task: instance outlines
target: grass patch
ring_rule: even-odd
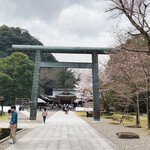
[[[120,122],[120,120],[123,115],[122,113],[116,112],[115,112],[108,114],[104,111],[102,111],[101,114],[101,118],[110,119],[110,120]],[[131,114],[128,115],[130,116],[125,115],[123,119],[123,123],[121,123],[121,125],[126,126],[131,125],[135,125],[136,123],[135,115],[132,115],[135,113],[131,113]],[[147,119],[146,114],[142,114],[141,117],[140,121],[142,129],[143,129],[142,131],[144,134],[147,130]],[[86,112],[75,112],[76,115],[81,116],[86,116]],[[144,133],[143,131],[144,129]]]
[[[75,114],[79,116],[86,116],[86,112],[76,112],[75,110]]]
[[[120,122],[120,120],[123,115],[123,113],[117,112],[115,112],[108,114],[104,111],[99,112],[101,113],[101,118],[109,119],[110,124],[119,125]],[[145,135],[150,135],[150,130],[147,130],[147,115],[145,114],[141,114],[140,117],[140,124],[142,128],[140,128],[136,127],[137,131],[136,129],[136,133],[142,135],[142,134]],[[120,125],[123,126],[133,126],[131,125],[135,126],[136,124],[136,115],[135,117],[134,113],[132,113],[128,115],[124,115],[123,121]],[[81,116],[86,116],[86,112],[75,112],[76,115]],[[115,122],[116,123],[111,123],[111,122]]]
[[[108,118],[112,118],[113,114],[113,113],[108,114],[104,111],[102,111],[101,110],[100,115],[103,116],[107,118],[108,116]],[[75,110],[75,114],[79,116],[86,116],[87,115],[86,112],[76,112]]]
[[[113,119],[113,116],[104,116],[104,118],[109,119]]]
[[[136,114],[136,112],[130,112],[129,114],[133,116],[137,115]]]
[[[3,114],[5,115],[0,116],[0,120],[8,120],[9,116],[9,114],[7,113]]]

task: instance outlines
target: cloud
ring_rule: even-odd
[[[19,27],[27,29],[30,33],[41,41],[45,45],[69,46],[92,46],[107,47],[113,45],[113,37],[111,33],[111,25],[115,23],[107,19],[109,15],[105,13],[105,7],[107,7],[106,3],[98,2],[97,3],[92,0],[14,0],[16,1],[8,0],[0,0],[0,25],[5,24],[9,26]]]
[[[78,5],[74,5],[67,8],[68,9],[63,10],[58,19],[52,24],[53,26],[58,28],[59,32],[63,32],[65,34],[77,34],[77,35],[82,37],[85,36],[98,36],[101,31],[104,31],[107,26],[106,23],[106,21],[104,22],[103,23],[102,18],[106,16],[104,13],[99,13],[96,11],[90,10],[81,6],[79,7]]]
[[[16,1],[8,0],[1,0],[0,3],[1,3],[0,8],[1,12],[3,12],[2,16],[3,15],[8,17],[8,19],[9,19],[15,16],[16,18],[20,19],[24,18],[29,20],[35,18],[39,18],[40,20],[44,20],[48,22],[50,22],[54,20],[60,15],[61,11],[62,11],[68,7],[68,6],[76,4],[81,5],[85,5],[87,6],[93,0],[14,0]]]
[[[45,20],[50,21],[56,18],[62,10],[63,9],[66,7],[69,0],[62,1],[58,0],[53,1],[53,0],[18,0],[13,1],[11,0],[5,0],[4,2],[3,0],[3,5],[0,5],[1,6],[0,9],[5,13],[3,14],[8,16],[8,18],[15,17],[19,19],[23,19],[22,18],[30,20],[34,18],[38,18],[42,20]],[[5,8],[9,8],[9,10],[7,9]]]

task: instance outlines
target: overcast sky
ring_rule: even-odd
[[[113,29],[116,24],[123,22],[123,19],[115,20],[109,18],[110,13],[105,13],[105,8],[109,6],[101,0],[0,0],[0,25],[4,25],[16,27],[20,27],[28,30],[30,34],[39,39],[44,45],[53,46],[76,46],[113,47],[115,46],[114,29]],[[85,56],[79,55],[68,55],[70,56],[65,55],[55,54],[55,57],[60,61],[90,61],[90,56],[84,55]],[[106,59],[106,57],[101,57],[101,59]]]

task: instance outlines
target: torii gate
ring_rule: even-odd
[[[35,54],[34,72],[33,79],[32,92],[31,99],[31,103],[30,120],[36,120],[37,106],[38,92],[39,86],[39,82],[40,68],[43,67],[53,67],[58,68],[62,67],[71,68],[88,68],[92,69],[93,86],[93,90],[94,112],[94,121],[100,121],[100,107],[99,88],[98,68],[98,54],[113,54],[118,52],[120,50],[118,49],[114,48],[110,48],[90,47],[67,47],[47,46],[27,45],[13,45],[12,47],[13,51],[18,52],[34,52]],[[92,63],[86,63],[62,62],[42,62],[41,59],[41,53],[60,53],[79,54],[91,54],[92,56]]]

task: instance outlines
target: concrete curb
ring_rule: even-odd
[[[10,136],[7,136],[7,137],[1,140],[0,139],[0,143],[2,143],[10,138]],[[18,134],[26,130],[25,128],[23,129],[22,129],[15,133]]]

